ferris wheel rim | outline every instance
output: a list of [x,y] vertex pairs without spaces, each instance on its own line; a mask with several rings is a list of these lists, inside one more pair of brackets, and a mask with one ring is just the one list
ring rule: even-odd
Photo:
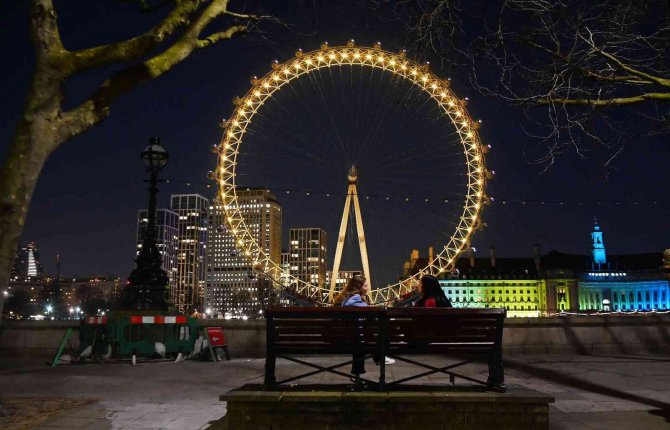
[[[489,175],[485,163],[485,148],[481,143],[478,132],[479,123],[473,121],[465,107],[467,100],[458,99],[450,88],[449,81],[441,79],[429,70],[427,64],[422,65],[407,58],[404,50],[397,54],[381,49],[380,43],[369,47],[357,47],[351,40],[347,45],[332,47],[324,43],[320,49],[307,52],[298,49],[293,58],[282,63],[275,61],[272,65],[272,70],[260,78],[251,79],[251,87],[243,97],[234,99],[235,108],[230,120],[226,122],[221,142],[213,148],[218,155],[217,168],[214,176],[218,186],[217,199],[223,210],[224,221],[242,255],[249,259],[253,269],[262,271],[279,283],[282,272],[281,266],[270,258],[258,244],[246,225],[237,200],[236,168],[240,145],[247,130],[257,112],[273,94],[290,82],[312,72],[331,67],[354,66],[378,68],[409,81],[437,102],[442,115],[448,119],[454,127],[463,147],[468,180],[466,195],[458,225],[446,244],[428,266],[403,281],[372,290],[371,294],[374,302],[389,302],[398,298],[417,284],[420,277],[426,274],[437,275],[449,272],[454,266],[459,255],[468,248],[472,236],[479,225],[482,210],[486,201],[485,186]],[[289,274],[283,274],[284,279],[288,276],[297,293],[323,303],[328,295],[329,288],[315,286]]]

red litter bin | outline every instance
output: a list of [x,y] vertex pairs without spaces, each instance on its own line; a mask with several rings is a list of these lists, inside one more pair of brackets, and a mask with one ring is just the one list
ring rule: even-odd
[[230,355],[222,327],[206,327],[205,331],[207,338],[213,357],[215,361],[220,361],[221,353],[222,351],[225,355],[226,360],[231,360]]

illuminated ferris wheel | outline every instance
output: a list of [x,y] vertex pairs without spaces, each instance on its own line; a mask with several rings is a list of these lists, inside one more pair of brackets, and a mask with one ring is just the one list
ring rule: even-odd
[[[449,81],[440,78],[431,72],[427,64],[419,64],[407,58],[405,52],[394,53],[383,50],[378,42],[370,47],[357,47],[352,40],[344,46],[332,47],[325,43],[317,50],[309,52],[296,51],[294,58],[283,63],[273,62],[271,71],[259,78],[253,77],[251,87],[244,97],[235,99],[235,110],[225,126],[222,140],[214,149],[218,157],[218,165],[214,175],[219,186],[218,197],[223,207],[226,227],[233,236],[241,255],[247,258],[256,270],[262,271],[275,280],[277,286],[289,284],[295,293],[321,303],[327,303],[330,285],[317,285],[286,273],[279,261],[273,261],[256,240],[251,228],[247,225],[237,197],[241,165],[254,162],[241,163],[240,158],[254,122],[272,117],[273,111],[267,106],[291,84],[321,73],[319,78],[322,83],[333,77],[333,69],[359,69],[380,73],[380,78],[395,86],[406,85],[409,90],[421,93],[413,97],[423,97],[422,105],[428,103],[435,113],[428,119],[441,127],[446,125],[450,129],[456,160],[454,165],[463,172],[458,174],[460,194],[449,202],[455,206],[454,220],[449,224],[449,231],[443,234],[444,239],[427,265],[405,279],[374,286],[371,292],[372,300],[377,303],[387,303],[399,298],[413,287],[424,274],[440,275],[451,271],[459,255],[469,247],[471,237],[481,224],[480,217],[483,206],[486,202],[485,185],[490,174],[486,169],[484,156],[488,148],[481,143],[478,134],[479,122],[473,120],[466,109],[467,100],[458,99],[451,89]],[[453,187],[437,180],[431,186],[441,193],[443,188],[450,192]],[[404,165],[396,163],[394,169],[401,171],[412,162],[410,156]],[[367,79],[360,78],[361,83],[351,84],[352,88],[366,83]],[[333,210],[340,210],[342,202],[337,201]],[[439,145],[431,145],[439,151]],[[325,97],[324,92],[315,91]],[[346,105],[346,99],[339,104]],[[381,109],[380,102],[374,102]]]

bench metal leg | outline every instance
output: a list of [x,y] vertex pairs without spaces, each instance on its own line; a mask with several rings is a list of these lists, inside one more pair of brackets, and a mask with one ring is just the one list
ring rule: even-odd
[[502,358],[502,346],[497,346],[489,355],[488,361],[489,371],[489,376],[487,381],[487,385],[491,387],[495,388],[501,391],[505,391],[504,378],[504,368]]
[[273,354],[269,354],[266,356],[265,367],[265,373],[264,386],[269,387],[274,386],[276,383],[275,366],[276,368],[276,356]]
[[276,353],[274,348],[275,326],[275,322],[274,318],[270,317],[267,319],[266,332],[266,350],[265,373],[264,383],[265,387],[271,387],[276,385],[276,376],[275,372],[276,362]]

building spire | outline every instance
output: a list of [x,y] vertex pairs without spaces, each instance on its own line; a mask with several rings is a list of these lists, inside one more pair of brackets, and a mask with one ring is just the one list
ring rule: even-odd
[[592,234],[591,232],[592,244],[591,250],[592,256],[592,265],[594,270],[600,270],[602,266],[607,263],[606,257],[606,253],[603,240],[603,233],[600,228],[598,224],[597,218],[594,218],[594,226]]

